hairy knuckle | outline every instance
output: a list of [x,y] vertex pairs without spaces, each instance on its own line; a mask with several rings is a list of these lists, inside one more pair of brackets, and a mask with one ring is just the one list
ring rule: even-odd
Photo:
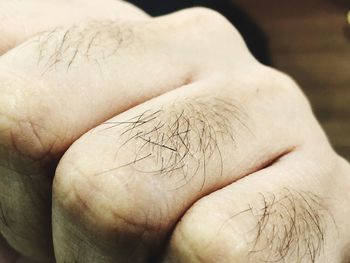
[[199,201],[185,216],[178,226],[171,244],[172,253],[184,258],[178,262],[264,262],[268,261],[281,262],[315,262],[322,254],[328,241],[333,238],[332,233],[336,228],[336,222],[331,213],[328,202],[321,196],[311,192],[285,188],[275,192],[262,192],[249,202],[246,209],[242,207],[240,211],[230,212],[229,209],[216,211],[217,213],[207,213],[218,207],[212,203]]
[[64,67],[68,70],[78,61],[83,61],[87,63],[96,63],[102,60],[114,57],[121,48],[125,48],[132,43],[134,34],[132,25],[125,22],[104,20],[106,21],[83,23],[68,27],[58,27],[51,31],[45,32],[39,35],[30,42],[35,45],[37,53],[37,63],[42,69],[44,73],[49,73],[53,68]]
[[152,179],[156,180],[163,185],[164,191],[179,189],[189,184],[195,185],[201,190],[207,187],[206,183],[208,167],[215,169],[222,174],[223,170],[222,148],[225,143],[231,143],[233,147],[235,140],[233,123],[237,118],[237,126],[248,127],[240,117],[245,115],[240,108],[233,103],[220,97],[203,97],[182,98],[156,109],[149,109],[129,119],[122,121],[104,123],[105,128],[118,132],[118,145],[116,157],[122,157],[120,165],[114,168],[112,172],[118,174],[127,167],[130,172],[137,173],[138,178]]
[[251,250],[250,256],[256,260],[272,259],[277,262],[281,261],[314,262],[323,252],[326,241],[330,236],[328,230],[335,228],[335,222],[333,217],[329,210],[327,202],[320,196],[308,191],[299,191],[292,189],[285,188],[276,195],[273,193],[261,193],[260,196],[251,207],[250,213],[256,221],[256,232]]

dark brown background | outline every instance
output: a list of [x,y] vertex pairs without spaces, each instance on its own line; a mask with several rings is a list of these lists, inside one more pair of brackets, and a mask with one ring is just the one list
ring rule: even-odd
[[350,9],[350,1],[324,0],[295,0],[291,1],[271,0],[232,0],[237,4],[253,18],[265,33],[270,49],[273,66],[287,73],[297,80],[311,101],[316,115],[325,129],[333,145],[340,154],[350,160],[350,26],[347,26],[346,19],[347,13]]

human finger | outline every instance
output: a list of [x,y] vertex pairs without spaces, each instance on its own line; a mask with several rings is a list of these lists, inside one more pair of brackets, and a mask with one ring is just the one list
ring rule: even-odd
[[[0,113],[1,146],[0,157],[0,194],[2,207],[8,220],[0,226],[2,233],[11,246],[26,256],[39,261],[47,262],[52,255],[50,248],[51,240],[51,185],[55,167],[58,160],[71,143],[88,130],[114,115],[139,103],[187,83],[198,63],[196,57],[185,56],[190,50],[178,49],[181,41],[175,42],[175,38],[182,35],[178,32],[164,30],[167,26],[159,27],[157,21],[147,23],[104,21],[90,22],[66,28],[60,28],[38,35],[0,57],[1,100]],[[159,39],[168,44],[169,50],[159,51]],[[181,51],[184,55],[187,60],[177,59]]]
[[[349,202],[349,165],[326,147],[318,145],[313,148],[302,147],[286,155],[270,166],[209,195],[195,203],[177,226],[172,236],[163,263],[223,262],[315,262],[319,263],[334,262],[348,262],[349,256],[346,252],[349,248],[349,223],[348,218],[350,214],[347,203]],[[312,161],[316,156],[323,162]]]
[[147,18],[147,15],[139,9],[122,1],[115,1],[111,0],[95,1],[90,0],[86,1],[79,0],[69,1],[50,1],[40,0],[18,1],[2,0],[0,3],[0,55],[20,44],[34,35],[43,31],[52,30],[58,26],[66,26],[75,24],[81,22],[92,20],[109,19],[109,20],[126,19],[130,20]]
[[[232,78],[218,74],[167,93],[133,108],[115,117],[87,133],[73,144],[62,158],[56,172],[54,183],[53,206],[53,229],[55,253],[58,262],[72,261],[95,262],[156,262],[156,258],[161,252],[167,237],[185,212],[200,198],[264,167],[293,148],[302,138],[289,125],[300,127],[299,111],[303,111],[306,120],[313,119],[308,104],[293,82],[281,74],[254,63],[249,70],[243,69]],[[255,95],[257,90],[261,90],[260,96]]]

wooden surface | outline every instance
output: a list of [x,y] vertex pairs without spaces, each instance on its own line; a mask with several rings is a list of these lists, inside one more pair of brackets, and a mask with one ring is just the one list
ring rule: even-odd
[[268,38],[273,66],[287,73],[297,80],[312,103],[315,113],[326,131],[335,149],[350,161],[350,26],[347,26],[346,19],[347,12],[350,8],[350,2],[338,0],[295,0],[291,1],[271,0],[232,0],[245,10],[262,28]]

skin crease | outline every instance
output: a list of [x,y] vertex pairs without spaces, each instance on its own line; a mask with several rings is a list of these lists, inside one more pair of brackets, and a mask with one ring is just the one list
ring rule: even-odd
[[[283,255],[286,262],[346,262],[349,239],[349,183],[350,167],[332,149],[312,113],[309,104],[295,83],[284,74],[261,65],[251,56],[238,32],[222,17],[213,11],[199,8],[186,10],[159,18],[150,18],[140,10],[122,2],[106,0],[100,3],[75,1],[51,3],[40,1],[27,1],[25,5],[1,2],[2,19],[0,30],[7,40],[2,42],[0,62],[0,199],[2,211],[1,233],[16,250],[37,262],[53,262],[53,251],[48,248],[53,237],[56,262],[259,262],[279,256],[278,243],[259,253],[251,253],[255,232],[251,231],[259,220],[259,195],[284,197],[286,187],[297,204],[282,203],[289,212],[297,211],[297,221],[286,212],[267,220],[256,246],[265,248],[273,229],[281,229],[279,240],[290,222],[309,222],[296,224],[311,242],[306,244],[296,230],[290,231],[294,246],[305,253],[298,254],[291,248]],[[310,191],[322,204],[304,200]],[[54,174],[52,213],[52,237],[51,232],[51,186]],[[164,160],[173,165],[171,171],[164,169]],[[9,19],[11,12],[18,14],[18,19]],[[33,16],[39,5],[44,12]],[[318,244],[322,244],[321,253],[315,253]],[[243,213],[252,206],[255,213]],[[69,146],[55,171],[56,165]]]

